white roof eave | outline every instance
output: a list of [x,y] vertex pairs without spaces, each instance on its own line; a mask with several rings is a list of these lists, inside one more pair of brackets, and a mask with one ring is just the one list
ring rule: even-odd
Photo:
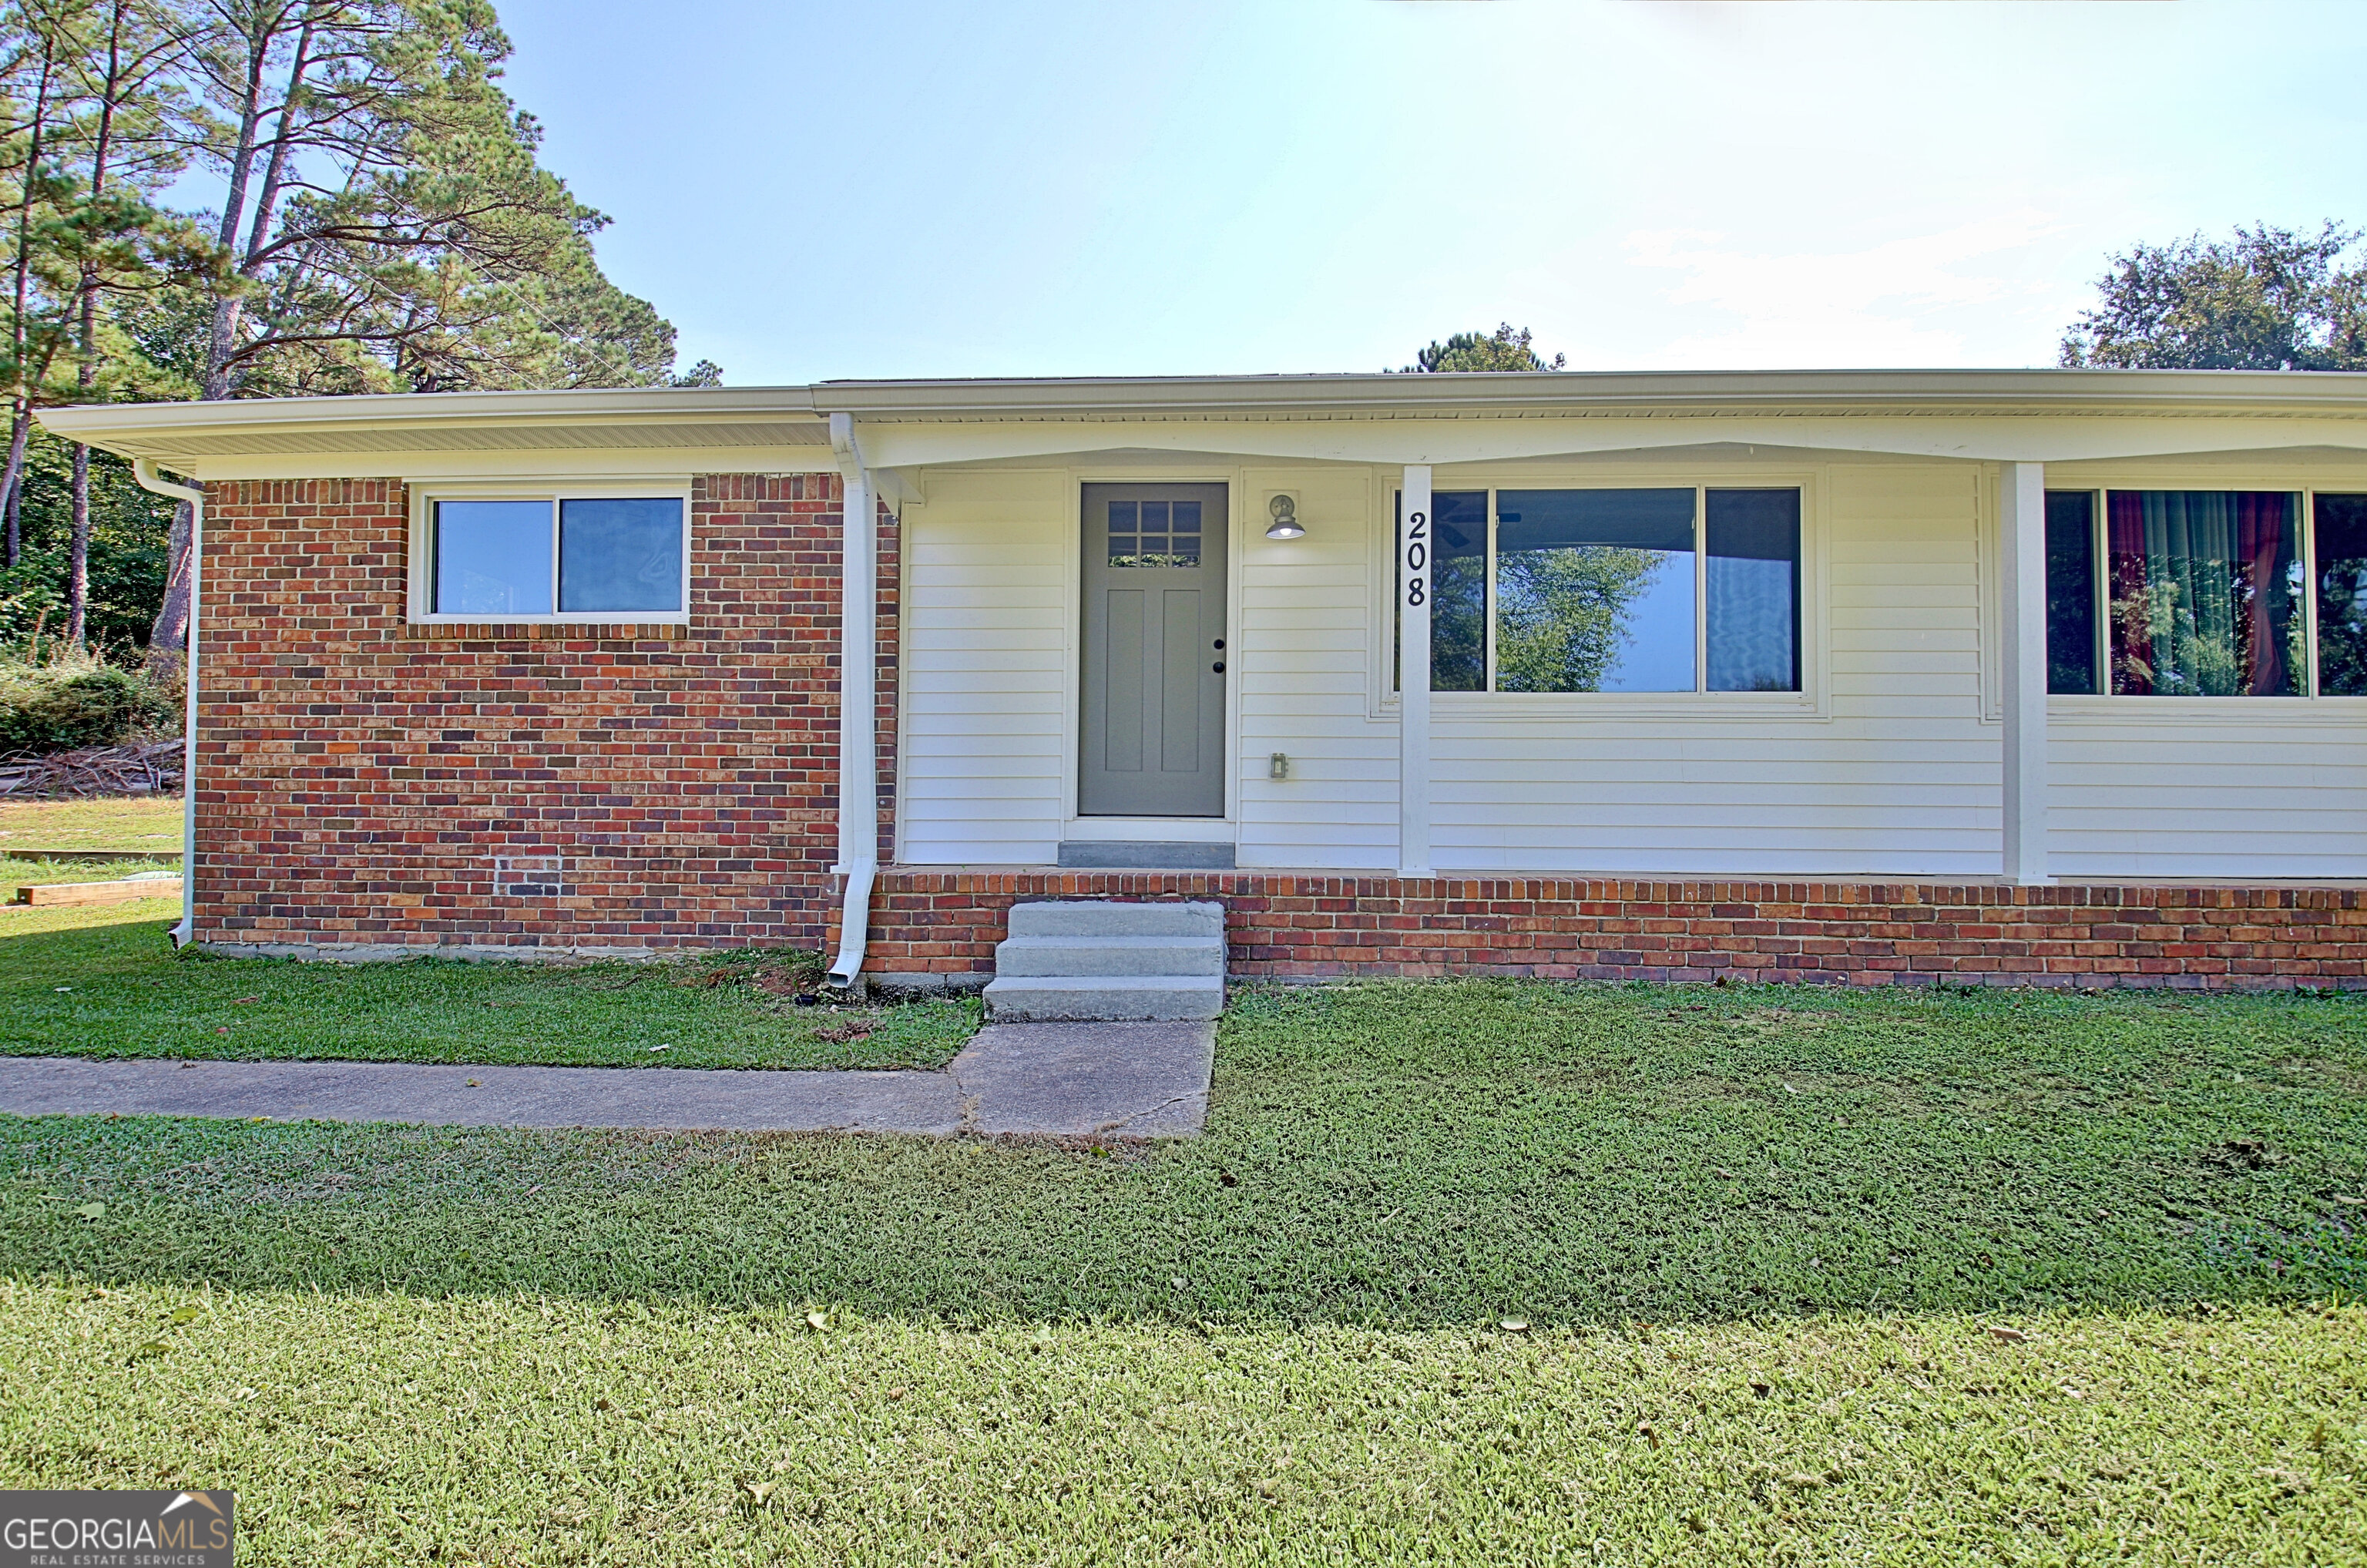
[[[1731,420],[1795,422],[2091,417],[2307,424],[2314,441],[2330,426],[2367,446],[2367,373],[2038,369],[1584,372],[855,381],[779,388],[675,388],[422,394],[77,406],[40,411],[41,423],[58,435],[130,456],[206,464],[302,454],[649,449],[697,449],[825,447],[831,414],[878,426],[1251,424],[1435,420]],[[1954,442],[1929,431],[1909,449],[1946,450]]]

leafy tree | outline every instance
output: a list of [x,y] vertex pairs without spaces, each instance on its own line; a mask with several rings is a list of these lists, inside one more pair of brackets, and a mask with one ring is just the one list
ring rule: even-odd
[[536,161],[541,131],[495,84],[510,47],[487,0],[206,0],[210,16],[193,49],[207,97],[221,118],[205,155],[226,181],[217,240],[233,256],[234,282],[213,309],[202,396],[667,383],[673,365],[673,329],[645,302],[617,290],[599,271],[588,241],[607,222]]
[[[14,116],[0,174],[9,195],[7,339],[4,348],[11,406],[9,454],[0,483],[8,507],[7,564],[22,562],[25,468],[34,407],[42,403],[117,395],[134,376],[110,307],[119,296],[211,270],[211,252],[189,222],[160,208],[154,199],[182,164],[189,136],[186,97],[170,79],[179,39],[150,0],[22,0],[0,17],[11,49],[0,72]],[[78,645],[86,634],[92,527],[89,453],[74,452],[62,632]]]
[[[100,649],[127,653],[146,638],[169,571],[168,531],[173,504],[139,487],[126,460],[103,451],[87,451],[84,472],[88,484],[85,528],[85,641]],[[67,625],[70,561],[75,540],[75,465],[73,445],[36,427],[28,440],[20,491],[22,546],[17,565],[0,571],[0,647],[23,648],[37,623],[44,628],[44,646],[62,640]]]
[[[0,381],[12,403],[9,455],[0,483],[9,531],[0,622],[23,608],[56,631],[118,636],[124,561],[169,563],[150,654],[171,664],[187,629],[187,508],[176,509],[170,539],[127,553],[120,530],[155,529],[158,506],[111,458],[70,449],[63,470],[32,430],[31,410],[46,402],[539,387],[721,384],[711,362],[676,373],[673,326],[602,275],[590,242],[606,222],[537,162],[541,131],[497,85],[509,49],[489,0],[0,0]],[[192,158],[221,177],[225,199],[202,227],[156,203]]]
[[1514,329],[1506,322],[1491,334],[1469,332],[1453,334],[1443,344],[1435,341],[1417,354],[1417,363],[1403,368],[1403,373],[1527,371],[1559,370],[1566,366],[1566,357],[1558,353],[1547,363],[1532,348],[1532,334],[1528,328]]
[[2360,234],[2328,221],[2314,236],[2271,227],[2240,228],[2226,241],[2206,241],[2198,233],[2163,246],[2138,245],[2112,260],[2112,270],[2098,281],[2099,303],[2081,314],[2061,342],[2060,363],[2067,367],[2338,370],[2367,369],[2367,266],[2344,267],[2342,257]]
[[[80,153],[80,176],[94,207],[115,206],[113,245],[83,247],[76,257],[74,300],[77,402],[122,390],[125,376],[106,371],[142,369],[115,328],[112,306],[121,296],[155,288],[181,272],[213,273],[216,259],[191,224],[156,208],[153,199],[184,165],[191,126],[187,92],[172,74],[180,41],[166,15],[147,0],[100,0],[81,6],[77,76],[85,111],[74,143]],[[68,562],[68,637],[77,647],[85,643],[92,605],[91,551],[94,528],[91,449],[76,442],[72,449]],[[144,493],[130,516],[144,517],[154,509]],[[48,0],[62,12],[78,0]],[[162,278],[153,262],[164,259]]]
[[1670,560],[1661,551],[1616,546],[1591,545],[1551,549],[1501,551],[1498,556],[1499,614],[1497,631],[1498,690],[1519,692],[1594,692],[1617,662],[1625,641],[1628,608]]
[[[190,8],[189,61],[217,119],[201,155],[225,181],[215,238],[232,259],[232,282],[210,301],[199,380],[201,397],[720,383],[711,363],[674,378],[674,330],[648,303],[616,288],[598,269],[590,238],[607,222],[536,161],[541,131],[496,85],[510,47],[488,0],[178,0]],[[152,659],[186,637],[187,517],[176,514],[172,577],[151,634]],[[151,312],[152,328],[176,312]]]

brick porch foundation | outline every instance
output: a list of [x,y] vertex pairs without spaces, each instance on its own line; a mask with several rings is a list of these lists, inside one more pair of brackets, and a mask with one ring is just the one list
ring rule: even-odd
[[887,867],[877,886],[867,971],[885,976],[974,976],[990,972],[1012,903],[1043,898],[1213,899],[1227,904],[1230,971],[1236,979],[1285,979],[1473,973],[1609,981],[1802,983],[1877,985],[1952,983],[2203,989],[2367,988],[2367,887],[2081,884],[2045,887],[1909,882],[1786,881],[1682,882],[1509,878],[1406,878],[1293,871],[1099,871]]

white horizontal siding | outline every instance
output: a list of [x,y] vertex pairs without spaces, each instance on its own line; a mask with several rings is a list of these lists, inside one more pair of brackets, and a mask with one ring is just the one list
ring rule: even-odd
[[919,863],[1042,863],[1053,859],[1059,839],[1067,731],[1068,551],[1074,536],[1063,475],[986,472],[953,476],[931,486],[929,504],[905,511],[903,700],[899,830],[901,858]]
[[1765,720],[1727,713],[1519,722],[1452,716],[1433,718],[1433,859],[1442,869],[1756,874],[1988,875],[1999,866],[1999,746],[1995,728],[1979,723],[1981,610],[1976,557],[1980,534],[1975,472],[1964,464],[1835,466],[1826,476],[1824,586],[1829,625],[1806,630],[1820,640],[1829,706],[1826,717]]
[[[1825,685],[1821,715],[1556,710],[1443,693],[1433,711],[1433,860],[1443,870],[1778,875],[1990,876],[1999,869],[1999,728],[1981,722],[1984,622],[1978,484],[1969,465],[1838,463],[1823,476],[1825,626],[1811,626]],[[923,863],[1045,862],[1062,836],[1070,753],[1075,482],[1065,473],[931,472],[928,505],[906,513],[902,855]],[[1398,727],[1372,707],[1372,680],[1388,634],[1373,572],[1387,551],[1379,524],[1395,471],[1335,467],[1242,472],[1230,646],[1236,732],[1234,835],[1241,865],[1376,869],[1396,863]],[[2367,876],[2367,726],[2231,710],[2197,719],[2131,702],[2126,712],[2056,711],[2051,721],[2050,846],[2058,877]],[[1308,534],[1284,544],[1262,538],[1263,504],[1275,489],[1295,492]],[[1289,778],[1267,778],[1268,755],[1289,755]]]
[[[1366,470],[1254,471],[1244,475],[1246,528],[1234,620],[1240,636],[1238,729],[1239,861],[1241,865],[1351,869],[1395,865],[1398,811],[1396,725],[1376,720],[1368,712],[1375,601],[1371,576],[1376,473]],[[1268,541],[1258,525],[1267,496],[1279,490],[1295,493],[1307,536],[1288,542]],[[1267,775],[1270,755],[1278,751],[1290,756],[1290,778],[1275,781]]]
[[2150,699],[2126,699],[2113,704],[2128,715],[2056,712],[2050,717],[2050,866],[2057,877],[2367,877],[2367,722],[2280,723],[2273,713],[2147,710]]

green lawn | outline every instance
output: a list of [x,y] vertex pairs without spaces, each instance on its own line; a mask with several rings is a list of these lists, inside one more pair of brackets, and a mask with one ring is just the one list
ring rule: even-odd
[[108,849],[178,852],[183,846],[183,805],[179,798],[108,798],[81,800],[0,801],[0,848]]
[[[182,811],[178,799],[109,799],[0,802],[0,849],[180,851]],[[22,910],[6,904],[18,886],[116,880],[133,875],[178,870],[178,864],[140,859],[100,862],[83,860],[23,860],[0,858],[0,943],[12,936],[82,928],[96,923],[161,920],[167,926],[179,916],[178,895],[118,906]]]
[[[177,896],[103,907],[0,908],[0,1054],[68,1054],[85,1057],[300,1058],[460,1062],[764,1068],[936,1067],[952,1058],[980,1023],[975,1001],[941,1001],[879,1008],[798,1007],[795,994],[812,993],[821,976],[814,956],[769,950],[676,964],[534,965],[430,960],[352,966],[175,955],[164,933],[180,914]],[[0,832],[40,847],[127,847],[167,826],[178,843],[178,802],[69,801],[0,806]],[[23,883],[99,881],[157,868],[137,864],[0,861],[0,901]]]
[[266,1562],[481,1562],[1257,1560],[2361,1562],[2367,1522],[2367,1002],[2350,999],[1816,994],[1480,983],[1244,993],[1223,1028],[1208,1136],[1190,1144],[1067,1148],[1017,1142],[649,1136],[58,1119],[0,1124],[0,1352],[28,1371],[0,1412],[0,1485],[238,1483]]
[[539,1299],[71,1289],[0,1283],[0,1352],[20,1381],[0,1410],[0,1484],[237,1484],[243,1563],[482,1563],[1325,1562],[1830,1563],[2356,1563],[2367,1533],[2360,1310],[2017,1317],[2024,1342],[1998,1341],[1987,1318],[1835,1319],[1508,1333],[1005,1322],[974,1331],[903,1318],[809,1324],[802,1311],[728,1312]]
[[428,959],[351,966],[173,954],[152,903],[99,911],[0,911],[0,1054],[67,1054],[85,1057],[295,1058],[457,1062],[760,1068],[937,1067],[957,1051],[980,1022],[975,1000],[941,1000],[889,1007],[798,1007],[795,995],[811,993],[819,975],[810,956],[767,951],[674,963],[541,965]]

